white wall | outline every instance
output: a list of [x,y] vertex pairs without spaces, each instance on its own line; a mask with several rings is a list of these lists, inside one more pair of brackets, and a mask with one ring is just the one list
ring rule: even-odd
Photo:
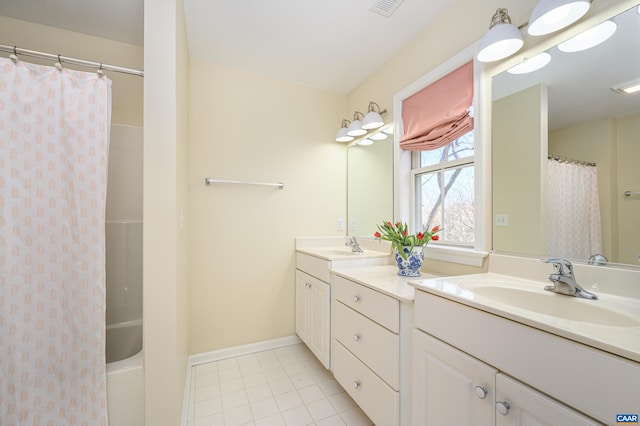
[[186,164],[188,137],[188,59],[181,0],[160,2],[148,0],[145,2],[144,101],[144,306],[145,425],[174,426],[180,423],[188,353],[188,268],[187,223],[181,227],[180,210],[187,208]]

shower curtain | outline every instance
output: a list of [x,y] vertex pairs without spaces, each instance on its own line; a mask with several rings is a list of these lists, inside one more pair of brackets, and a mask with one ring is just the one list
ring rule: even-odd
[[602,254],[602,242],[598,187],[596,166],[561,162],[549,158],[548,163],[548,230],[549,256],[573,259],[588,259],[592,254]]
[[28,425],[107,425],[105,358],[105,211],[108,147],[111,109],[111,81],[94,73],[31,64],[0,58],[0,420],[1,426]]

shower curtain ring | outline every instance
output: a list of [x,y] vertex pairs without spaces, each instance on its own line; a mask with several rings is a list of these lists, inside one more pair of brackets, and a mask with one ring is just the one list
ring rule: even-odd
[[97,75],[100,77],[103,77],[105,75],[103,69],[103,65],[101,62],[97,71]]
[[61,56],[59,53],[57,56],[58,61],[56,62],[55,67],[59,70],[57,71],[62,71],[63,67],[61,61]]
[[14,64],[18,62],[19,60],[18,56],[17,55],[17,48],[15,45],[13,49],[13,54],[11,54],[9,55],[9,59],[11,59],[14,63]]

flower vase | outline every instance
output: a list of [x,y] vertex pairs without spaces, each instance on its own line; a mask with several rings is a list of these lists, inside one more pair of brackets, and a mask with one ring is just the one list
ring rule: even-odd
[[413,249],[409,246],[405,246],[401,249],[408,255],[406,260],[399,254],[397,250],[394,253],[396,262],[398,266],[398,275],[408,277],[417,277],[421,276],[420,272],[424,259],[423,246],[414,246]]

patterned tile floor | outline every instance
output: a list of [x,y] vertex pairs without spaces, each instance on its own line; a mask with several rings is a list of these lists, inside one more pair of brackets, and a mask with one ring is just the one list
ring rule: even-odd
[[229,426],[244,425],[267,426],[369,426],[373,424],[344,390],[308,349],[303,343],[203,364],[192,367],[188,409],[187,426]]

